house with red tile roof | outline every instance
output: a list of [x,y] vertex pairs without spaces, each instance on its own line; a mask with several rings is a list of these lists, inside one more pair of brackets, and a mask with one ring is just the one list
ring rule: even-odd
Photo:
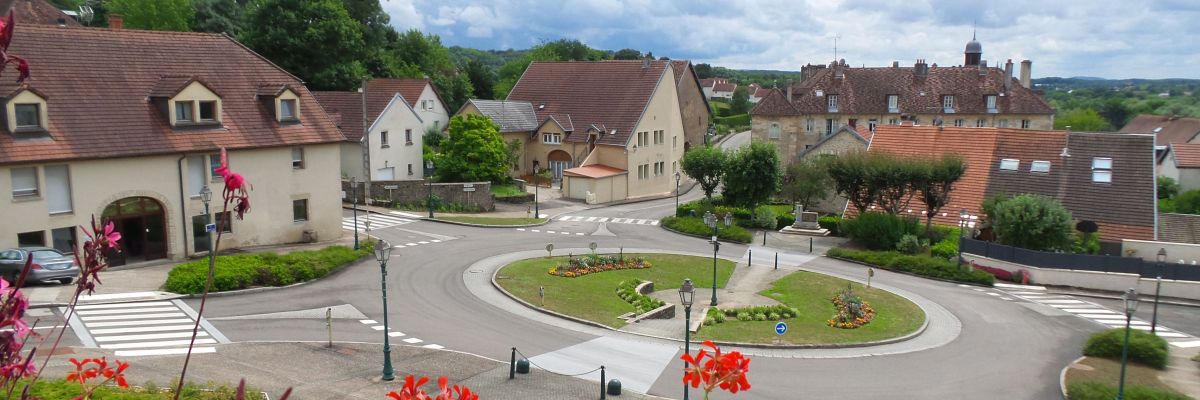
[[[919,60],[911,67],[901,67],[898,62],[889,67],[852,68],[842,59],[826,65],[805,65],[802,69],[800,82],[766,95],[750,112],[753,140],[768,141],[779,148],[783,160],[793,160],[804,148],[837,131],[840,126],[863,127],[869,132],[881,125],[898,125],[902,122],[924,125],[1037,129],[1052,129],[1054,110],[1040,93],[1033,90],[1030,76],[1032,63],[1027,60],[1023,61],[1020,81],[1014,80],[1011,59],[1001,68],[988,66],[978,42],[972,41],[965,53],[965,63],[960,66],[940,66]],[[778,138],[767,138],[774,125],[783,131]]]
[[[424,180],[423,135],[428,130],[441,130],[447,127],[449,118],[446,105],[428,78],[377,78],[366,81],[365,87],[355,91],[314,91],[314,96],[334,121],[347,139],[341,146],[341,171],[344,177],[352,177],[361,182],[371,181]],[[364,120],[364,105],[367,116]]]
[[[1098,224],[1101,241],[1112,243],[1124,239],[1155,240],[1156,206],[1153,146],[1154,139],[1152,135],[1029,130],[1013,128],[985,128],[881,125],[877,128],[868,151],[890,153],[908,157],[934,158],[946,154],[958,154],[967,164],[965,175],[954,187],[949,202],[934,219],[935,223],[953,226],[958,224],[959,210],[966,209],[976,222],[982,214],[981,205],[985,199],[999,195],[1040,194],[1057,200],[1079,221],[1092,221]],[[905,213],[923,218],[920,201],[913,199]],[[845,211],[848,216],[858,212],[851,206]]]
[[[170,32],[18,24],[9,51],[28,59],[33,77],[22,84],[15,83],[10,69],[0,81],[5,110],[0,138],[0,193],[10,198],[0,210],[0,247],[46,245],[72,252],[85,239],[76,227],[89,225],[92,217],[113,223],[122,234],[121,251],[112,261],[119,264],[166,258],[182,259],[208,251],[206,224],[210,221],[200,194],[206,186],[213,194],[213,217],[223,221],[222,248],[337,239],[341,234],[339,171],[339,145],[345,138],[300,80],[227,36],[221,34]],[[221,211],[222,181],[214,171],[224,163],[218,155],[221,148],[228,149],[227,165],[254,186],[250,194],[253,210],[240,221]]]
[[1174,179],[1179,185],[1180,192],[1191,190],[1200,189],[1200,143],[1176,143],[1167,145],[1164,156],[1159,159],[1158,175]]
[[[1176,144],[1200,143],[1200,119],[1195,118],[1146,114],[1139,114],[1119,130],[1120,133],[1130,133],[1153,134],[1156,139],[1156,150],[1158,157],[1158,164],[1160,176],[1169,176],[1178,180],[1180,176],[1179,171],[1176,166],[1168,166],[1165,162],[1169,146]],[[1200,181],[1189,185],[1192,189],[1197,188]]]

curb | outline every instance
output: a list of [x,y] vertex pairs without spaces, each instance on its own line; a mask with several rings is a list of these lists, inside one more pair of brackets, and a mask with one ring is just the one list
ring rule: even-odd
[[1081,356],[1070,363],[1066,366],[1062,368],[1059,379],[1060,389],[1063,399],[1066,400],[1068,399],[1068,395],[1067,386],[1065,381],[1067,372],[1071,367],[1071,365],[1076,364],[1087,358],[1086,356]]
[[[1084,297],[1113,300],[1121,300],[1122,298],[1118,296],[1096,293],[1058,289],[1059,288],[1071,288],[1069,287],[1063,287],[1047,286],[1047,292],[1057,294]],[[1184,307],[1200,308],[1200,305],[1194,303],[1173,301],[1171,300],[1162,300],[1161,297],[1158,303]],[[1139,298],[1142,298],[1142,295],[1147,295],[1144,293],[1139,293]]]
[[454,225],[487,228],[510,228],[533,227],[546,225],[552,221],[552,217],[547,217],[544,222],[534,224],[512,225],[496,225],[478,224],[453,221],[436,218],[421,217],[420,220]]
[[[666,227],[660,220],[659,226],[663,229],[668,231],[674,233],[681,235],[686,236],[705,239],[711,241],[711,236],[704,236],[693,234],[688,233],[680,231]],[[742,245],[749,245],[753,244],[753,240],[746,242],[731,241],[726,239],[726,243],[730,243]]]
[[932,277],[901,271],[893,270],[876,265],[850,259],[826,255],[821,255],[824,257],[857,264],[874,268],[877,268],[891,272],[925,279],[939,281],[948,283],[968,285],[989,288],[996,288],[994,287],[972,282],[964,282]]

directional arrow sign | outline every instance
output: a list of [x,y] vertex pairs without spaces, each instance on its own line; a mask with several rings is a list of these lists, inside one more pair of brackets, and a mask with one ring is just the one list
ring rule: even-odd
[[778,335],[782,335],[786,333],[787,329],[787,325],[785,322],[779,321],[775,326],[775,331]]

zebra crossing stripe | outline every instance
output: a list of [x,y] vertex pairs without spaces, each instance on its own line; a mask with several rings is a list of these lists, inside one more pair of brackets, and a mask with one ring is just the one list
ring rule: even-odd
[[[148,356],[155,355],[188,354],[188,348],[183,348],[150,349],[138,350],[124,350],[115,352],[115,356],[120,357]],[[194,347],[190,353],[194,354],[216,353],[216,348],[212,347]]]

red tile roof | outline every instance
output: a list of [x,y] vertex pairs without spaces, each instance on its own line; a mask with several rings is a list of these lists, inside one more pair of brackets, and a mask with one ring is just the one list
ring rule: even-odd
[[1120,129],[1119,133],[1137,133],[1156,134],[1158,145],[1162,146],[1179,143],[1190,143],[1200,132],[1200,119],[1194,118],[1140,114]]
[[770,93],[771,89],[758,87],[760,88],[755,88],[755,91],[751,93],[751,96],[756,98],[760,98],[760,99],[765,97]]
[[1200,144],[1180,143],[1175,144],[1171,144],[1169,150],[1174,156],[1176,168],[1200,168]]
[[601,164],[592,164],[563,170],[563,174],[571,176],[578,176],[590,178],[601,178],[629,173],[626,170]]
[[[431,82],[425,78],[378,78],[367,81],[367,107],[369,119],[368,126],[374,123],[374,119],[378,118],[395,94],[399,93],[408,105],[414,109],[418,108],[417,101],[427,84],[432,87]],[[363,132],[362,99],[360,93],[356,91],[316,91],[312,93],[334,120],[339,128],[349,141],[357,141],[361,139]],[[438,97],[438,101],[442,101],[435,88],[434,93]]]
[[628,141],[651,97],[668,68],[669,61],[649,61],[647,66],[642,60],[614,61],[574,62],[532,62],[508,95],[507,100],[529,101],[533,106],[540,122],[552,118],[569,131],[580,130],[568,135],[565,140],[571,142],[583,142],[587,140],[587,134],[581,130],[590,126],[602,127],[607,131],[617,133],[601,135],[596,143],[624,146]]
[[[337,142],[345,139],[298,79],[230,38],[221,34],[118,30],[77,27],[62,28],[18,23],[10,51],[29,60],[33,76],[27,84],[47,97],[49,140],[16,139],[9,133],[0,132],[0,164],[73,159],[122,157],[212,150],[222,146],[233,149]],[[148,99],[151,92],[166,77],[189,76],[201,80],[222,96],[223,125],[215,128],[173,129],[169,124],[167,115]],[[300,97],[301,124],[279,124],[273,114],[255,94],[263,84],[292,85]],[[0,83],[0,93],[11,93],[18,89],[9,70]]]
[[734,83],[720,82],[722,83],[716,83],[713,88],[713,92],[727,92],[731,93],[735,91],[738,85]]
[[58,25],[60,18],[69,28],[82,25],[72,17],[64,13],[57,7],[44,0],[18,0],[12,2],[12,11],[15,15],[14,19],[18,25],[23,24],[49,25],[54,26]]
[[702,88],[711,88],[715,85],[718,80],[719,79],[713,78],[706,78],[700,80],[700,84]]
[[786,96],[780,89],[770,89],[766,96],[761,99],[750,112],[751,115],[800,115],[800,113],[793,104],[787,101]]

